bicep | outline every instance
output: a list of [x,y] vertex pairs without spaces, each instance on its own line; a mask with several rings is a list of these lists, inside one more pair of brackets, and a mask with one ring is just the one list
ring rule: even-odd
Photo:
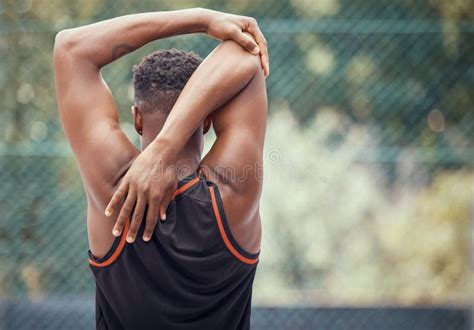
[[64,52],[55,53],[54,63],[57,103],[61,122],[67,138],[76,157],[87,192],[89,197],[93,197],[97,201],[108,198],[107,188],[114,187],[117,180],[117,175],[123,167],[129,165],[138,152],[125,135],[120,128],[114,100],[111,92],[101,75],[99,70],[86,62],[85,63]]

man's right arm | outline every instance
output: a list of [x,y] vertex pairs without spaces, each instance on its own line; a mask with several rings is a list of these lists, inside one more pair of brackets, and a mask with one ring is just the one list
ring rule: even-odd
[[[257,173],[261,167],[267,105],[264,76],[259,57],[250,54],[233,42],[227,40],[217,47],[203,62],[194,73],[179,96],[162,130],[158,136],[136,160],[124,178],[123,187],[120,187],[109,205],[113,208],[117,201],[122,200],[131,186],[135,190],[165,189],[169,178],[166,172],[155,178],[143,177],[159,163],[162,172],[173,166],[178,153],[207,116],[212,115],[217,138],[211,150],[204,160],[202,164],[218,177],[222,177],[217,169],[223,165],[232,170],[235,181],[231,178],[220,180],[224,189],[231,190],[243,213],[233,212],[240,219],[249,219],[258,215],[258,202],[261,186],[261,176]],[[126,217],[117,219],[116,228],[120,234]],[[129,234],[133,240],[139,225],[131,224]],[[127,209],[134,209],[126,201],[124,205]],[[164,191],[157,195],[165,195]],[[149,234],[145,228],[145,236]]]

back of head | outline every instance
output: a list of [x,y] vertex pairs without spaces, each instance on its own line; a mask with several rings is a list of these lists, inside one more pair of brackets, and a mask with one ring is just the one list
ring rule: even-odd
[[142,112],[161,112],[166,115],[170,112],[180,93],[191,76],[203,59],[195,53],[178,50],[173,48],[169,50],[162,50],[154,52],[144,57],[141,62],[133,67],[133,79],[135,94],[135,104]]

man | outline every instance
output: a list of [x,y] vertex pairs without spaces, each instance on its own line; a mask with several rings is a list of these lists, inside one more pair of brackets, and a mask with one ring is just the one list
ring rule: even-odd
[[[259,212],[259,201],[261,190],[261,169],[267,105],[264,76],[268,75],[268,57],[265,40],[254,19],[202,9],[185,10],[128,15],[60,32],[55,38],[54,63],[58,108],[62,124],[78,163],[88,201],[87,219],[89,244],[89,263],[96,280],[96,323],[98,329],[244,329],[249,327],[251,294],[260,249],[261,231]],[[132,113],[136,130],[141,137],[142,151],[137,151],[120,129],[113,96],[99,73],[102,67],[153,40],[193,32],[203,32],[223,41],[204,61],[194,53],[175,50],[159,51],[146,56],[134,69],[135,98]],[[202,160],[203,136],[210,128],[211,121],[217,137],[209,153]]]

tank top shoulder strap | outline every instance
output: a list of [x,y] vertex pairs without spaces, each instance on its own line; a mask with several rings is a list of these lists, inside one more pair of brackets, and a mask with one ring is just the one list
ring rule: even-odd
[[251,253],[247,251],[238,244],[233,235],[230,228],[226,215],[223,202],[218,185],[214,182],[208,180],[201,168],[198,171],[199,176],[203,178],[206,183],[213,212],[221,238],[229,251],[233,256],[241,262],[248,265],[254,265],[258,264],[260,251],[256,253]]

